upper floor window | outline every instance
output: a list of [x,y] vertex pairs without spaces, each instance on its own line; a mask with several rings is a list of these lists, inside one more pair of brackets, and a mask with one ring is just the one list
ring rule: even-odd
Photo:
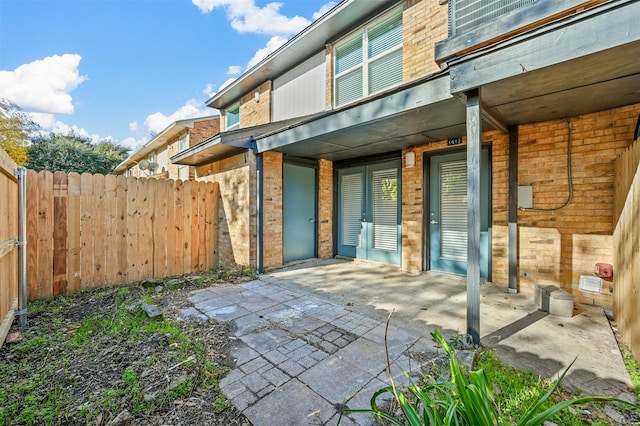
[[402,82],[402,10],[396,10],[391,14],[373,22],[335,46],[335,106],[340,106],[378,92]]
[[240,111],[239,104],[233,107],[226,110],[226,130],[230,130],[235,127],[239,126],[240,118]]
[[180,137],[178,145],[178,151],[181,152],[187,149],[188,147],[188,138],[187,134],[185,134]]

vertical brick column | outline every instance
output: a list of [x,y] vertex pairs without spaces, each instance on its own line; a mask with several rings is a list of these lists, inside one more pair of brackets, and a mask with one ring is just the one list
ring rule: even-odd
[[328,160],[319,160],[318,187],[318,257],[323,259],[333,257],[333,210],[334,206],[333,201],[333,169],[332,162]]
[[263,153],[263,176],[264,180],[263,197],[263,265],[265,269],[278,267],[283,265],[283,157],[281,153],[270,151]]
[[[408,272],[415,273],[422,272],[423,246],[423,171],[423,149],[413,148],[403,149],[402,160],[402,227],[402,269]],[[413,151],[415,154],[415,165],[411,167],[406,167],[405,159],[407,151]]]

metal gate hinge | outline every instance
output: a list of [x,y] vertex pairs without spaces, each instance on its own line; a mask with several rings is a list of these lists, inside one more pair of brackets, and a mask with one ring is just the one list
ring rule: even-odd
[[18,246],[18,247],[26,245],[24,241],[16,240],[14,242],[14,246]]

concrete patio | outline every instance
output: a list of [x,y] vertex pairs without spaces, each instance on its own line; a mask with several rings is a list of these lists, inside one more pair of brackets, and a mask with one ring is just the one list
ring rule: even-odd
[[[199,290],[190,297],[193,307],[183,310],[185,315],[233,322],[236,327],[233,355],[236,359],[236,368],[219,383],[223,392],[255,425],[336,424],[340,407],[366,408],[373,392],[389,383],[384,347],[385,320],[393,309],[388,340],[394,378],[401,383],[408,383],[400,371],[406,371],[415,378],[420,374],[420,360],[429,359],[439,350],[431,340],[430,332],[437,328],[446,336],[463,333],[466,328],[466,280],[462,277],[430,272],[418,275],[408,275],[391,266],[359,261],[334,259],[304,262],[262,275],[257,280],[240,285]],[[576,388],[587,394],[600,394],[632,399],[631,386],[615,339],[603,310],[594,306],[577,305],[572,318],[553,317],[538,310],[529,294],[508,294],[490,284],[483,284],[481,291],[481,333],[483,346],[493,348],[504,362],[546,377],[555,377],[577,357],[576,362],[565,379],[565,385]],[[373,423],[372,416],[351,414],[341,422],[345,425]]]

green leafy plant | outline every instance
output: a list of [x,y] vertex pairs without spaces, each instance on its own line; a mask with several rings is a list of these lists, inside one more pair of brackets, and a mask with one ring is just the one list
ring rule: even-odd
[[[500,414],[494,401],[493,386],[488,380],[483,369],[467,371],[460,364],[453,350],[439,331],[433,331],[431,337],[442,347],[449,359],[450,380],[438,380],[432,377],[426,377],[426,384],[411,383],[404,394],[395,385],[391,375],[391,385],[380,389],[374,393],[370,401],[371,409],[347,409],[344,413],[370,413],[395,425],[443,425],[470,425],[479,426],[499,424]],[[551,397],[561,384],[573,362],[553,384],[549,390],[526,409],[516,424],[520,426],[536,426],[542,424],[570,406],[591,403],[618,402],[623,404],[634,405],[616,398],[600,396],[592,396],[572,398],[549,406]],[[377,402],[379,396],[391,393],[402,411],[404,419],[398,419],[381,410]],[[390,360],[387,352],[387,363],[390,368]]]

